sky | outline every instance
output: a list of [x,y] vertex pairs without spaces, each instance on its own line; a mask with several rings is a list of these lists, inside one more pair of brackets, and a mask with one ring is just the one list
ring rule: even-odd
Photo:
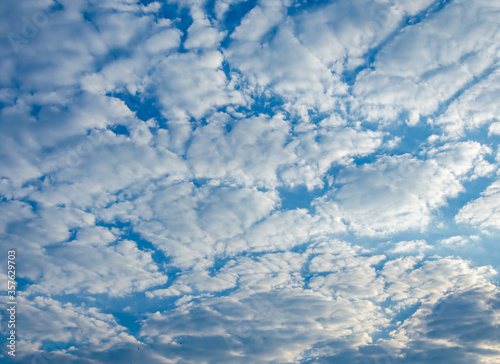
[[5,339],[0,350],[0,363],[149,363],[153,364],[340,363],[382,364],[401,363],[500,363],[500,150],[500,0],[4,0],[0,2],[0,218],[2,302],[2,337],[7,337],[7,251],[15,249],[17,290],[16,357],[9,356]]

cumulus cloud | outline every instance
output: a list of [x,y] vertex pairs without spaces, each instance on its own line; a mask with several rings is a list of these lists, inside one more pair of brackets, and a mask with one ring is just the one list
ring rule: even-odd
[[93,352],[103,352],[117,345],[138,344],[137,339],[126,332],[126,328],[118,324],[113,315],[102,313],[96,308],[60,302],[51,298],[37,297],[33,300],[22,299],[20,306],[24,314],[18,323],[20,327],[29,328],[23,336],[20,343],[24,348],[20,354],[21,358],[35,362],[43,362],[49,360],[58,360],[70,362],[78,361],[78,350],[84,348]]
[[334,181],[338,188],[327,198],[318,199],[315,203],[319,206],[333,204],[348,223],[351,229],[360,235],[372,235],[392,233],[412,229],[425,229],[429,224],[433,211],[446,204],[446,200],[457,196],[464,189],[460,182],[467,176],[472,179],[489,174],[496,168],[485,160],[484,156],[492,151],[488,148],[473,142],[447,144],[438,149],[432,149],[427,152],[427,159],[418,159],[407,154],[398,156],[382,157],[370,164],[342,169]]
[[406,155],[401,156],[384,157],[373,164],[369,164],[344,170],[335,181],[340,187],[332,194],[331,199],[317,200],[317,205],[334,204],[347,222],[352,230],[362,235],[371,235],[392,233],[412,229],[423,229],[429,224],[432,210],[444,204],[447,197],[455,197],[462,189],[460,184],[447,169],[440,169],[433,161],[423,161]]
[[[315,357],[319,360],[330,357],[333,362],[340,362],[345,353],[358,348],[375,350],[374,360],[382,355],[376,353],[382,347],[395,358],[400,357],[400,350],[419,342],[420,326],[414,324],[426,315],[436,318],[447,310],[439,307],[454,294],[467,295],[471,292],[490,292],[493,287],[487,277],[493,273],[490,267],[473,268],[459,258],[436,258],[426,261],[415,257],[390,260],[383,256],[366,255],[366,250],[341,241],[319,241],[314,243],[303,253],[269,253],[262,256],[237,258],[230,261],[221,269],[218,278],[239,277],[237,288],[228,295],[196,297],[190,289],[188,300],[179,299],[175,309],[151,314],[146,319],[140,336],[153,347],[170,357],[194,362],[198,360],[230,362],[293,362]],[[381,340],[375,342],[368,336],[389,324],[398,312],[419,303],[423,307],[397,325],[398,330],[392,333],[391,341]],[[182,276],[181,281],[193,285],[204,281],[203,277]],[[186,297],[180,286],[167,293]],[[382,305],[388,299],[395,303],[385,310]],[[436,347],[447,348],[437,342]],[[488,299],[486,294],[480,299]]]
[[482,196],[477,199],[470,202],[459,211],[455,218],[456,221],[460,223],[467,223],[480,228],[491,228],[496,229],[500,228],[499,220],[500,214],[499,208],[500,196],[500,183],[497,181],[492,184],[481,194]]

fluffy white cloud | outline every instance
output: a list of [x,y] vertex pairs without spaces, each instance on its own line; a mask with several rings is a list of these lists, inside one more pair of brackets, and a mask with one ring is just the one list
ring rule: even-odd
[[[461,259],[435,257],[429,260],[416,257],[388,260],[383,256],[368,255],[368,250],[340,241],[313,242],[304,253],[272,253],[251,257],[238,257],[229,261],[208,281],[198,272],[180,276],[178,285],[152,295],[184,297],[177,301],[175,309],[148,315],[140,335],[152,347],[170,357],[194,362],[199,360],[242,363],[253,362],[290,362],[312,358],[332,357],[332,361],[341,360],[343,353],[359,348],[382,347],[395,358],[406,345],[418,341],[420,327],[413,324],[429,313],[440,300],[445,300],[452,294],[465,294],[481,292],[481,299],[488,299],[486,294],[492,287],[487,278],[494,273],[490,267],[474,268]],[[413,315],[397,323],[389,341],[382,339],[374,343],[370,336],[380,328],[388,325],[399,312],[415,305],[422,305]],[[196,295],[196,291],[206,291],[220,279],[236,287],[222,296]],[[434,308],[434,315],[441,315],[443,310]],[[388,302],[393,302],[387,309],[381,307]]]
[[[195,306],[187,311],[181,309],[150,315],[146,320],[147,326],[140,332],[144,340],[153,342],[150,345],[167,356],[178,360],[182,358],[189,363],[218,361],[224,363],[274,362],[278,361],[291,362],[301,360],[305,352],[310,350],[315,342],[336,343],[339,347],[343,345],[368,343],[369,338],[361,332],[374,331],[376,326],[385,322],[383,315],[378,308],[366,301],[353,302],[327,299],[317,294],[286,291],[278,295],[256,295],[237,301],[224,298],[207,300],[202,306]],[[322,345],[316,352],[335,351]]]
[[[230,183],[246,185],[254,185],[270,188],[283,184],[288,187],[305,185],[310,189],[323,185],[323,176],[335,164],[348,164],[355,157],[368,155],[372,153],[381,145],[383,133],[351,128],[327,127],[313,127],[303,130],[293,127],[280,113],[272,118],[248,118],[231,122],[226,114],[216,114],[210,119],[210,124],[198,128],[194,131],[192,141],[187,153],[189,163],[193,166],[194,173],[197,178],[223,179]],[[231,125],[231,130],[227,131],[226,125]]]
[[448,144],[436,149],[431,149],[426,153],[428,158],[423,160],[406,155],[379,158],[373,163],[343,169],[334,180],[339,189],[331,192],[329,198],[320,198],[314,203],[319,206],[333,204],[335,208],[334,213],[340,213],[355,233],[362,235],[381,235],[411,229],[425,229],[429,224],[433,210],[445,205],[447,199],[455,197],[464,189],[460,181],[466,178],[474,179],[491,172],[496,168],[484,159],[485,154],[492,152],[489,148],[474,142],[464,142],[465,143]]
[[[294,34],[292,19],[287,21],[278,27],[271,40],[262,44],[260,39],[267,31],[271,31],[271,23],[268,30],[258,23],[266,21],[276,22],[282,14],[278,9],[273,9],[279,14],[271,16],[271,12],[264,15],[258,14],[260,7],[256,7],[235,31],[232,35],[232,39],[239,40],[233,42],[225,53],[230,63],[245,75],[244,79],[250,84],[250,92],[269,90],[286,101],[285,109],[296,113],[303,119],[308,120],[308,111],[321,112],[332,112],[338,105],[337,96],[346,94],[346,87],[341,83],[338,75],[332,74],[327,67],[304,47]],[[244,29],[251,26],[253,29]],[[253,12],[256,20],[253,19]]]
[[428,152],[428,156],[437,162],[440,166],[445,168],[458,177],[465,176],[470,170],[472,173],[469,178],[471,180],[486,176],[498,168],[484,159],[486,155],[492,154],[492,149],[477,142],[469,141],[466,142],[454,143],[446,144],[438,148],[432,149]]
[[[278,169],[283,165],[293,163],[297,158],[294,152],[294,144],[287,145],[291,127],[282,115],[277,115],[272,118],[259,117],[249,118],[234,121],[225,114],[215,114],[209,119],[210,123],[205,126],[197,128],[193,133],[193,138],[187,153],[188,160],[193,169],[195,177],[221,180],[242,185],[266,187],[275,187],[279,182]],[[226,125],[231,125],[231,130],[227,132]]]
[[[458,1],[446,5],[443,9],[417,25],[407,27],[382,49],[373,65],[373,70],[365,70],[360,74],[354,87],[355,103],[360,114],[370,120],[394,120],[404,110],[412,111],[424,116],[431,116],[437,111],[440,104],[450,100],[471,82],[495,64],[498,51],[498,23],[490,16],[498,10],[498,4],[485,1],[481,1],[470,4],[465,1]],[[456,127],[450,124],[450,128]]]
[[416,253],[421,253],[426,250],[433,248],[427,244],[426,241],[422,240],[418,240],[416,241],[402,241],[395,244],[394,248],[390,250],[391,253],[398,254],[406,254],[413,253],[418,252]]
[[19,316],[18,326],[29,329],[23,331],[22,338],[19,343],[24,348],[16,353],[22,358],[31,362],[44,362],[52,360],[71,362],[78,360],[78,350],[88,350],[92,352],[104,352],[118,345],[131,344],[137,346],[138,342],[134,337],[126,332],[126,328],[118,324],[113,315],[104,313],[93,307],[60,302],[50,298],[38,297],[32,299],[20,298],[19,308],[24,313]]
[[187,30],[188,36],[184,44],[185,49],[202,48],[208,48],[217,46],[220,40],[222,40],[224,33],[219,31],[211,26],[210,21],[201,9],[193,5],[190,10],[193,22]]
[[446,246],[463,246],[479,240],[481,238],[480,237],[476,235],[468,236],[470,237],[457,235],[458,236],[454,236],[447,238],[441,240],[440,243]]
[[19,211],[25,214],[9,221],[2,237],[9,249],[16,248],[22,259],[18,264],[23,277],[32,282],[24,291],[28,294],[106,294],[113,296],[123,296],[136,292],[142,292],[150,287],[167,283],[167,277],[152,259],[152,251],[139,249],[136,242],[120,237],[121,232],[100,226],[95,226],[95,216],[76,209],[53,207],[38,207],[35,214],[25,206]]
[[[399,301],[398,306],[406,306],[415,304],[419,302],[434,303],[446,294],[454,291],[458,289],[465,290],[488,284],[488,277],[496,273],[491,267],[487,267],[471,268],[464,260],[450,257],[439,259],[431,259],[423,262],[420,257],[404,257],[385,263],[381,273],[387,283],[387,291],[393,301]],[[418,268],[414,268],[418,263],[422,265]]]
[[190,116],[201,118],[209,111],[217,107],[229,104],[244,104],[244,100],[240,94],[233,89],[222,68],[223,57],[220,52],[212,50],[201,54],[191,53],[175,54],[163,59],[156,69],[160,78],[155,80],[159,99],[164,108],[164,113],[167,118],[171,118],[185,120]]
[[490,123],[489,134],[498,134],[498,123],[493,122],[500,120],[500,110],[497,104],[494,100],[498,99],[500,93],[500,89],[498,85],[500,81],[500,72],[496,68],[483,80],[482,80],[468,90],[456,100],[452,102],[444,114],[436,120],[436,124],[441,125],[447,133],[449,133],[452,137],[463,136],[466,130],[474,129]]
[[491,228],[496,229],[500,229],[500,182],[497,181],[492,184],[481,194],[482,196],[477,199],[470,202],[459,211],[455,218],[458,223],[467,223],[482,229],[486,229]]
[[383,157],[374,163],[346,169],[339,174],[335,181],[339,188],[331,194],[331,199],[321,199],[315,202],[319,206],[333,204],[338,207],[339,211],[349,225],[350,229],[361,235],[372,235],[385,234],[412,229],[423,229],[429,224],[431,212],[445,203],[446,198],[456,196],[462,189],[461,185],[448,170],[441,168],[433,161],[423,161],[406,155],[390,157]]

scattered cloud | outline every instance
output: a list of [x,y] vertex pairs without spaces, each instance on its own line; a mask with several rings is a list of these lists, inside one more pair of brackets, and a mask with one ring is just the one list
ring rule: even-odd
[[153,363],[435,363],[498,363],[498,256],[492,252],[500,227],[498,72],[498,1],[389,0],[385,1],[218,0],[212,1],[172,0],[164,2],[127,0],[93,1],[43,1],[1,2],[0,93],[0,236],[4,253],[16,248],[19,360],[29,362],[120,363],[132,360]]

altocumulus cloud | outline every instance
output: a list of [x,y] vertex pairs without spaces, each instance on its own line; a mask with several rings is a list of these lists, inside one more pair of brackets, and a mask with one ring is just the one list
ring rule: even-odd
[[[16,361],[26,363],[500,363],[500,291],[498,286],[500,221],[500,114],[499,103],[500,1],[384,0],[163,0],[74,0],[6,0],[0,4],[2,38],[0,52],[0,235],[3,256],[16,248],[18,292]],[[2,311],[2,335],[7,336],[7,311]],[[3,346],[1,361],[12,360]]]

